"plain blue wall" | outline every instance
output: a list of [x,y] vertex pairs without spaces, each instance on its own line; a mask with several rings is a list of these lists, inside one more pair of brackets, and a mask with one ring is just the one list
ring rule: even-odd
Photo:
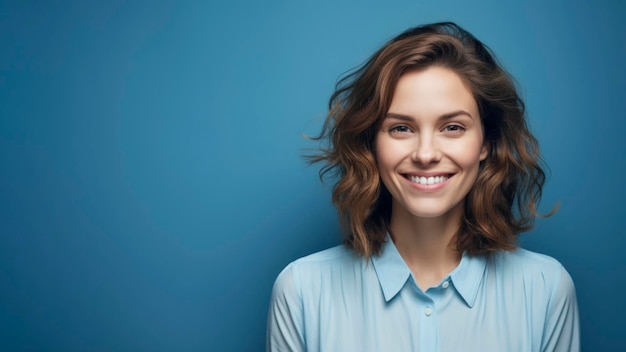
[[300,136],[318,132],[325,115],[326,102],[339,75],[362,61],[384,42],[411,25],[453,19],[491,46],[521,85],[533,127],[553,174],[545,188],[544,211],[560,200],[562,209],[553,218],[539,221],[536,230],[524,236],[525,247],[557,257],[569,269],[577,285],[584,350],[605,351],[626,350],[623,322],[626,311],[621,295],[626,289],[624,174],[626,147],[623,122],[626,113],[626,3],[619,1],[574,2],[541,0],[503,4],[499,1],[274,1],[218,2],[212,1],[77,2],[0,1],[0,349],[54,351],[259,351],[263,349],[266,310],[273,279],[290,260],[339,243],[336,216],[330,202],[330,185],[319,184],[316,167],[307,167],[301,157],[304,148],[315,147]]

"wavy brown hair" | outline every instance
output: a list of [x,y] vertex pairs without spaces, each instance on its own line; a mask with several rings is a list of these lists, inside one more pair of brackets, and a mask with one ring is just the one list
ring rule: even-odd
[[380,178],[374,151],[375,137],[388,110],[399,78],[407,71],[421,70],[431,66],[441,66],[452,70],[460,76],[470,89],[477,103],[489,150],[487,158],[481,162],[477,180],[465,199],[464,216],[456,237],[456,249],[473,254],[483,254],[498,250],[511,250],[517,247],[517,235],[532,228],[545,179],[537,141],[529,131],[525,118],[525,107],[517,92],[513,80],[497,62],[489,48],[459,26],[449,21],[411,28],[388,42],[361,66],[339,80],[329,102],[329,112],[318,139],[327,141],[328,145],[317,154],[310,157],[312,163],[323,162],[320,177],[331,175],[336,177],[332,199],[339,213],[346,244],[365,257],[378,254],[386,236],[391,214],[391,197]]

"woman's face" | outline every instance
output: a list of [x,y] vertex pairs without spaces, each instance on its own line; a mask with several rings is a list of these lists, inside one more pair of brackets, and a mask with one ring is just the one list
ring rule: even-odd
[[476,101],[459,76],[450,69],[439,67],[431,67],[423,70],[405,73],[399,80],[388,112],[376,137],[376,154],[379,172],[383,182],[393,198],[393,212],[404,211],[416,217],[430,218],[448,215],[452,212],[462,214],[464,199],[472,187],[478,175],[479,163],[487,157],[487,147],[483,140],[483,131]]

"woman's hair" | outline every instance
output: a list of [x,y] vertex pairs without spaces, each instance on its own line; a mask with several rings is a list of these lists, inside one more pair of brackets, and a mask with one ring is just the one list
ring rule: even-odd
[[481,162],[476,182],[465,199],[464,216],[456,237],[456,249],[471,254],[482,254],[498,250],[510,250],[517,247],[517,234],[530,229],[533,225],[545,178],[537,142],[526,125],[524,103],[519,97],[512,79],[496,61],[490,50],[472,35],[454,23],[446,22],[416,27],[408,30],[388,42],[361,66],[339,80],[329,102],[329,113],[318,139],[326,139],[329,145],[318,154],[310,157],[311,163],[324,162],[319,177],[329,174],[336,177],[332,199],[338,210],[347,245],[366,257],[379,253],[387,233],[391,212],[391,197],[380,178],[374,151],[375,139],[381,123],[387,113],[399,78],[406,72],[438,66],[450,69],[460,76],[472,93],[477,103],[489,152],[485,160]]

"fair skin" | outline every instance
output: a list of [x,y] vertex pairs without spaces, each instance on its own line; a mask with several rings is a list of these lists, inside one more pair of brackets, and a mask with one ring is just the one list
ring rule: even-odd
[[423,291],[436,285],[458,265],[461,255],[454,247],[454,237],[461,223],[465,198],[476,180],[480,162],[487,157],[487,146],[483,139],[483,130],[476,102],[471,92],[456,73],[446,68],[433,66],[425,69],[405,73],[399,80],[388,112],[376,137],[376,156],[381,179],[392,196],[392,209],[389,229],[398,250],[411,270],[416,281]]

